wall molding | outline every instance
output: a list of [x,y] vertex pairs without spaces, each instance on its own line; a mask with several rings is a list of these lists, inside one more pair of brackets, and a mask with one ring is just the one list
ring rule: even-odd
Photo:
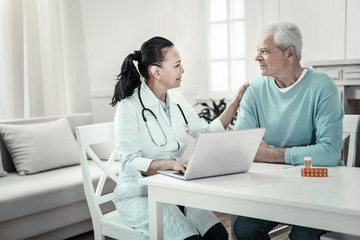
[[114,89],[112,88],[94,88],[90,90],[91,97],[92,99],[97,98],[105,98],[112,97],[114,92]]

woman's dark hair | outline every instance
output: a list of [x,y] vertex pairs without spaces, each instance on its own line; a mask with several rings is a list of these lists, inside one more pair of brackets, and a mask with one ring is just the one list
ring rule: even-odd
[[[123,99],[127,97],[132,95],[135,89],[141,85],[141,81],[140,74],[145,79],[149,79],[149,71],[148,69],[150,65],[160,66],[164,60],[166,52],[166,48],[174,46],[172,42],[164,38],[160,37],[154,37],[143,43],[140,50],[130,54],[126,57],[122,65],[120,74],[116,78],[117,82],[115,86],[114,94],[111,101],[110,105],[114,106]],[[133,62],[134,61],[138,61],[138,65],[139,73],[137,70]]]

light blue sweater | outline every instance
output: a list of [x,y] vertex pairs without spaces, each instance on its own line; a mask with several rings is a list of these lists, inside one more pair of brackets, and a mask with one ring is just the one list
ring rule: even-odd
[[342,121],[344,113],[339,101],[337,88],[332,80],[325,74],[315,72],[309,69],[302,80],[287,92],[280,92],[273,78],[266,76],[259,77],[250,82],[250,86],[247,88],[241,101],[234,130],[253,128],[267,128],[263,139],[271,146],[291,147],[285,151],[285,163],[294,165],[303,164],[304,157],[312,157],[312,165],[323,166],[335,166],[341,163],[340,160],[341,150],[343,146],[342,133]]

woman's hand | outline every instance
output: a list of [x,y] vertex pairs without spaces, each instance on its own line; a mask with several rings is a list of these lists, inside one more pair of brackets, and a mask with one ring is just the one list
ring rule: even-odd
[[175,161],[175,163],[173,167],[173,170],[181,171],[181,172],[185,173],[188,163],[188,161]]
[[249,85],[249,83],[247,82],[241,86],[235,98],[219,117],[222,124],[225,129],[226,129],[232,120],[235,114],[239,107],[239,104],[245,90]]
[[155,174],[160,170],[173,170],[182,171],[184,174],[187,167],[188,161],[167,160],[166,160],[153,160],[150,165],[147,171],[146,172],[142,171],[141,173],[145,176]]
[[249,82],[244,83],[241,87],[240,87],[236,96],[232,102],[232,104],[235,104],[236,108],[236,110],[239,106],[240,101],[242,98],[243,94],[245,90],[249,85]]

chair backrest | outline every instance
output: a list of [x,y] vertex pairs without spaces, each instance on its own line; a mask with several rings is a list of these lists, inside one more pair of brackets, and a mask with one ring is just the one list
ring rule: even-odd
[[[76,132],[77,139],[81,152],[81,164],[83,179],[84,189],[90,212],[93,223],[99,224],[103,216],[100,206],[101,205],[107,202],[111,202],[113,198],[113,193],[103,194],[103,191],[106,180],[109,179],[117,183],[117,175],[110,169],[114,162],[116,154],[115,148],[112,152],[108,160],[100,159],[92,148],[96,144],[111,142],[114,142],[114,126],[112,121],[108,123],[95,124],[77,127]],[[94,184],[89,165],[89,158],[96,163],[101,170],[101,175],[97,184]]]
[[346,167],[355,167],[356,152],[357,142],[357,137],[359,121],[359,117],[360,115],[344,115],[343,122],[343,140],[344,140],[349,137],[349,141],[348,154]]

